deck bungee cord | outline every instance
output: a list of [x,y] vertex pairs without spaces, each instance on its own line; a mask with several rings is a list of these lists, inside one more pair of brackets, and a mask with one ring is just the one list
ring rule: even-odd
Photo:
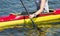
[[[37,29],[39,32],[43,32],[42,31],[35,23],[31,17],[30,19],[32,23],[33,28]],[[23,6],[26,11],[26,12],[28,15],[28,17],[30,13],[27,11],[27,9],[24,4],[22,0],[20,0]]]

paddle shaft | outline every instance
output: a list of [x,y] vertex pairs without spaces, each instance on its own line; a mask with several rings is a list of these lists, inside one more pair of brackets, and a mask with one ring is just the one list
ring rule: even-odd
[[[32,23],[33,27],[40,31],[41,32],[43,31],[39,28],[38,27],[34,22],[32,18],[29,19],[33,22]],[[29,13],[24,5],[22,0],[20,0],[22,4],[26,11],[26,12],[28,15],[29,17]]]
[[[29,13],[23,3],[22,0],[20,0],[22,4],[26,11],[26,12],[28,15],[29,17]],[[31,17],[30,19],[34,25],[33,25],[35,28],[35,23],[33,21]]]

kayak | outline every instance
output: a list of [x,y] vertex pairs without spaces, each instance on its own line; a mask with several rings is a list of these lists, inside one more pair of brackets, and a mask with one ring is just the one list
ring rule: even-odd
[[[26,25],[31,25],[32,24],[31,20],[30,20],[28,15],[23,16],[25,15],[18,15],[18,16],[14,14],[12,14],[5,16],[1,16],[0,19],[0,31],[1,29],[12,28],[17,25],[24,25],[24,21]],[[53,12],[47,13],[44,14],[44,13],[38,15],[37,17],[33,18],[31,19],[33,19],[35,24],[39,27],[41,27],[41,25],[47,25],[46,26],[46,28],[48,24],[49,26],[47,27],[51,27],[51,25],[55,25],[60,24],[60,9],[56,9],[58,10],[54,10]],[[11,27],[10,28],[10,26],[11,26]],[[43,26],[43,27],[44,27],[45,26]]]

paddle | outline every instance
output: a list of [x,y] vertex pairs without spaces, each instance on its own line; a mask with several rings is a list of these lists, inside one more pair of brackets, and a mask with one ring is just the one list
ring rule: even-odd
[[[33,27],[38,30],[40,31],[38,32],[42,32],[42,31],[34,22],[32,18],[29,19],[33,22],[32,23]],[[28,15],[29,17],[29,13],[26,8],[22,0],[20,0],[23,6],[26,11],[26,12]]]

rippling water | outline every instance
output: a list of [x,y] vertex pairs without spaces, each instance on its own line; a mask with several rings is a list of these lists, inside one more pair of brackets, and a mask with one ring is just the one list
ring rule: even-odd
[[[3,15],[8,15],[10,13],[15,12],[25,12],[25,11],[20,1],[21,0],[0,0],[0,16]],[[36,9],[35,7],[36,7],[34,2],[33,1],[33,0],[29,2],[27,1],[22,0],[24,1],[25,4],[26,2],[25,7],[27,4],[27,9],[29,12],[33,12],[37,10]],[[49,0],[49,6],[51,9],[55,9],[60,8],[60,1],[59,3],[60,0]],[[32,3],[34,4],[31,4]],[[33,10],[33,8],[34,8],[34,9]],[[24,11],[22,11],[22,10],[23,10]]]
[[[2,16],[2,15],[8,15],[9,13],[12,13],[12,12],[25,12],[24,8],[22,7],[22,4],[21,4],[20,0],[0,0],[0,16]],[[4,32],[0,32],[0,36],[9,36],[8,34],[13,31],[13,33],[15,36],[21,35],[21,36],[24,36],[24,33],[22,32],[21,33],[16,30],[14,32],[13,30],[10,30],[10,29],[6,30],[6,32],[5,31]],[[60,0],[49,0],[49,6],[51,9],[57,9],[57,8],[60,8]],[[26,5],[29,6],[29,9],[28,10],[29,12],[34,12],[36,10],[36,8],[34,8],[34,7],[37,7],[33,5],[32,6],[29,6],[29,4],[31,5],[30,3],[29,4],[28,3]],[[55,36],[60,36],[59,34],[60,34],[60,31],[59,31],[60,29],[57,30],[59,33],[56,32]],[[53,36],[53,34],[48,32],[48,31],[47,36]],[[33,4],[34,4],[33,0],[31,1],[31,4],[33,2]],[[55,30],[52,28],[50,30],[52,29]],[[27,1],[24,1],[27,2]],[[30,7],[33,7],[33,8]],[[27,5],[28,4],[28,5]],[[33,6],[34,6],[34,7]],[[27,7],[28,8],[28,7]],[[33,8],[34,8],[34,9]],[[23,10],[23,11],[22,10]]]

